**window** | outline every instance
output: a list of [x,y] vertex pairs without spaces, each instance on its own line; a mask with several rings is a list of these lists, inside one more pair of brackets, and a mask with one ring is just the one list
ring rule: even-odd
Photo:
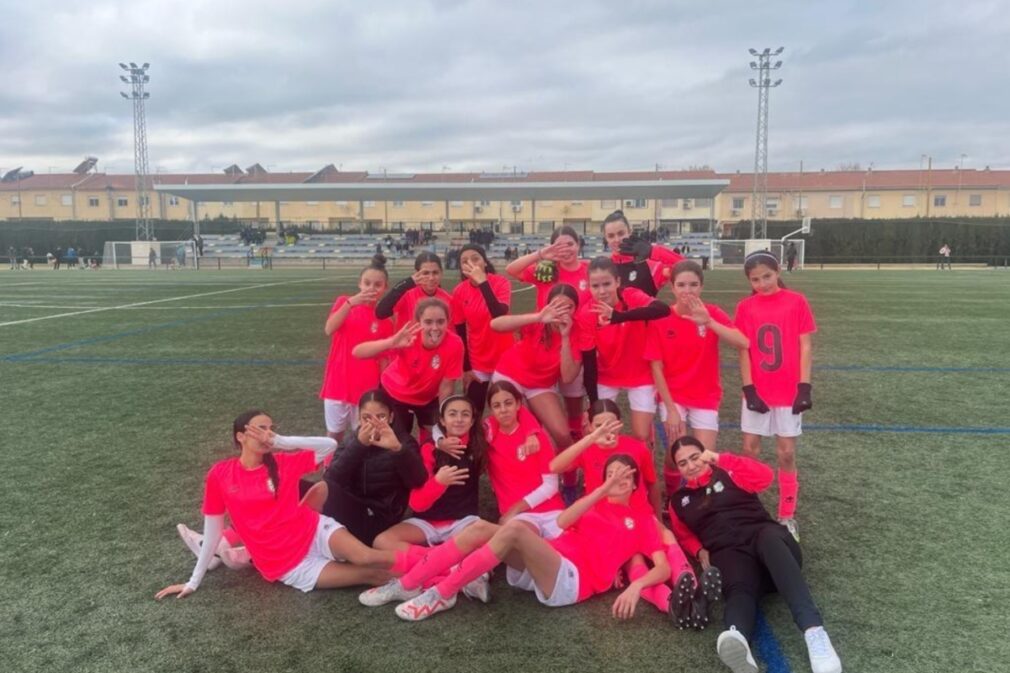
[[463,202],[461,201],[451,201],[450,204],[451,207],[461,207],[463,206]]
[[396,200],[392,202],[393,207],[400,208],[400,207],[404,207],[404,201],[400,200]]
[[583,201],[579,200],[574,200],[576,201],[571,201],[571,205],[579,205],[579,206],[583,205]]
[[693,208],[693,203],[692,199],[686,198],[684,199],[683,200],[683,209],[688,210]]
[[509,203],[515,208],[521,208],[522,206],[522,201],[520,200],[513,200]]
[[89,197],[88,200],[88,206],[91,207],[97,207],[100,205],[99,202],[99,198],[97,197]]
[[915,194],[904,194],[902,198],[902,207],[915,207],[917,204],[917,199]]
[[661,199],[661,207],[666,208],[676,208],[679,203],[679,199]]
[[168,205],[173,206],[178,206],[180,202],[179,197],[177,196],[171,195],[168,199]]
[[696,207],[703,208],[701,207],[707,208],[711,207],[713,203],[713,199],[709,198],[699,198],[695,199],[695,203]]
[[118,197],[117,200],[117,206],[120,207],[126,207],[128,204],[128,198],[124,197]]
[[933,202],[934,207],[946,207],[946,195],[934,195]]
[[34,202],[36,206],[45,206],[47,203],[47,195],[35,195]]
[[616,200],[601,200],[600,207],[604,209],[615,209],[617,204]]
[[491,206],[491,201],[487,200],[482,200],[478,202],[478,205],[483,207],[487,207]]
[[867,206],[870,208],[880,208],[881,204],[881,199],[879,195],[869,195],[867,198]]
[[148,196],[144,196],[140,197],[140,203],[141,203],[146,206],[151,204]]
[[20,200],[20,196],[15,195],[11,197],[10,201],[12,206],[16,206],[20,205],[21,201]]
[[61,206],[69,207],[73,205],[73,198],[72,194],[61,194]]
[[771,210],[777,210],[779,207],[779,198],[768,198],[766,201],[766,209]]
[[364,201],[363,203],[363,207],[370,208],[375,207],[376,203],[375,201]]
[[226,207],[233,206],[235,202],[231,201],[224,201],[223,200],[222,205]]
[[839,209],[843,208],[843,196],[837,195],[829,196],[829,209]]
[[978,207],[982,205],[982,194],[969,194],[969,206],[974,207]]
[[422,201],[421,204],[422,206],[427,207],[431,206],[435,203],[432,201]]
[[809,197],[805,195],[798,197],[798,209],[804,212],[808,209],[809,205]]
[[736,210],[742,210],[745,206],[745,198],[741,197],[734,197],[732,200],[732,208]]
[[623,202],[625,208],[646,208],[646,199],[627,199]]
[[337,206],[342,206],[346,207],[348,204],[348,202],[346,201],[337,201],[335,202]]

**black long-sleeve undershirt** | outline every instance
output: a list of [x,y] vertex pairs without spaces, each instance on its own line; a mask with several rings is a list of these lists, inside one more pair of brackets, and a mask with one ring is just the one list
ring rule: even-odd
[[670,315],[671,310],[669,306],[659,300],[655,300],[648,305],[623,311],[614,311],[610,319],[610,324],[618,324],[630,321],[636,321],[657,320]]
[[375,314],[378,319],[384,319],[389,318],[393,315],[395,307],[404,294],[415,287],[416,285],[412,277],[408,277],[393,286],[381,300],[376,304]]

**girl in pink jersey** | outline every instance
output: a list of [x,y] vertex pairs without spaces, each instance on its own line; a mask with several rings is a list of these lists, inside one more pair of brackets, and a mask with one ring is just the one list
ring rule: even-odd
[[806,299],[802,294],[785,288],[781,280],[778,259],[769,251],[757,251],[745,257],[744,271],[752,287],[753,294],[738,304],[735,316],[735,325],[749,341],[749,349],[741,352],[740,364],[744,398],[742,402],[741,427],[744,434],[744,454],[756,458],[760,455],[761,437],[776,436],[779,494],[778,519],[799,540],[798,524],[795,519],[798,491],[797,469],[795,459],[796,439],[801,433],[803,412],[812,408],[811,370],[812,366],[812,334],[817,330],[814,318]]
[[613,604],[612,612],[615,617],[625,619],[632,617],[643,591],[668,579],[669,570],[655,526],[650,516],[630,505],[631,496],[637,486],[637,466],[634,459],[618,453],[607,461],[604,484],[559,514],[557,524],[564,532],[554,540],[546,540],[521,521],[513,520],[501,527],[486,544],[467,556],[447,577],[420,595],[396,607],[396,614],[404,620],[417,621],[453,607],[462,587],[504,562],[521,573],[523,589],[534,591],[541,603],[553,607],[575,604],[610,589],[619,568],[637,555],[650,558],[654,566],[630,583]]
[[397,433],[409,434],[412,430],[415,418],[423,433],[429,433],[437,418],[439,400],[444,399],[452,394],[457,380],[462,376],[464,349],[462,340],[449,330],[449,307],[438,298],[425,298],[415,306],[413,320],[402,325],[397,333],[388,338],[360,343],[352,351],[354,357],[366,359],[388,355],[392,360],[380,375],[380,386],[393,400],[393,422]]
[[[668,317],[650,323],[644,357],[651,362],[654,383],[663,405],[662,412],[667,438],[671,441],[690,432],[706,446],[714,450],[718,433],[718,411],[722,394],[720,379],[719,346],[720,340],[737,349],[748,349],[749,342],[738,329],[734,328],[728,315],[718,305],[702,303],[703,270],[696,262],[685,260],[673,267],[671,282],[676,301]],[[680,482],[678,474],[672,481]]]
[[586,387],[591,403],[600,398],[614,400],[622,390],[626,391],[631,409],[631,425],[634,436],[643,441],[648,441],[656,407],[654,386],[648,361],[643,356],[647,334],[647,321],[660,319],[670,314],[670,308],[662,302],[633,287],[623,288],[616,264],[608,257],[596,257],[590,264],[590,288],[595,301],[579,308],[576,319]]
[[[512,262],[507,268],[508,273],[518,280],[534,284],[537,294],[537,309],[542,309],[549,301],[548,296],[552,288],[561,283],[567,284],[574,288],[578,295],[578,305],[583,305],[591,301],[592,297],[589,288],[588,261],[579,259],[580,237],[571,226],[562,226],[552,232],[549,245],[532,254],[524,256]],[[560,381],[559,391],[563,399],[572,441],[581,437],[584,400],[586,393],[581,368],[573,381]],[[565,486],[572,488],[571,501],[574,500],[574,482]]]
[[558,383],[575,381],[580,370],[581,352],[574,348],[578,337],[572,319],[579,300],[577,291],[571,285],[560,283],[551,288],[548,294],[548,303],[537,312],[499,317],[491,321],[493,330],[504,332],[520,331],[519,341],[503,354],[492,377],[492,381],[509,381],[525,396],[530,409],[543,425],[560,451],[572,443],[571,429],[559,396]]
[[451,310],[453,323],[466,349],[464,357],[463,391],[474,404],[478,420],[483,414],[488,384],[499,358],[513,343],[512,335],[495,332],[489,325],[493,318],[508,314],[511,301],[511,284],[506,278],[497,274],[481,245],[467,244],[460,249],[460,260],[461,281],[452,292]]
[[669,277],[672,266],[683,260],[682,256],[661,246],[653,244],[632,233],[629,224],[622,210],[616,210],[605,218],[603,224],[603,234],[611,253],[611,259],[617,266],[622,287],[634,287],[652,296],[656,296]]
[[388,287],[388,274],[385,268],[386,259],[379,253],[360,274],[357,294],[350,296],[343,295],[337,298],[326,321],[324,331],[332,339],[320,395],[324,402],[324,413],[329,437],[340,440],[345,430],[358,427],[357,407],[361,394],[378,386],[380,369],[378,360],[364,360],[352,357],[351,350],[361,342],[388,337],[393,334],[392,322],[376,317],[375,304]]
[[[447,559],[453,559],[446,568],[463,558],[458,546],[473,538],[483,541],[490,538],[496,527],[478,517],[479,483],[487,458],[486,439],[475,427],[476,421],[473,406],[464,395],[452,395],[441,404],[439,427],[446,438],[456,440],[452,452],[439,450],[432,441],[421,446],[421,456],[428,474],[427,482],[411,491],[409,504],[415,515],[393,526],[375,538],[374,546],[379,549],[399,551],[408,558],[410,570],[397,581],[364,593],[359,598],[363,604],[373,607],[398,599],[403,600],[419,593],[425,581],[431,578],[427,571],[430,566],[443,564]],[[488,600],[488,578],[477,578],[470,594],[484,602]]]
[[271,417],[258,409],[238,416],[233,423],[233,442],[241,455],[216,463],[208,473],[203,504],[204,538],[196,566],[188,582],[167,587],[156,594],[158,599],[174,594],[181,598],[197,591],[221,539],[224,515],[228,514],[234,528],[244,543],[256,568],[267,581],[279,581],[302,591],[366,584],[380,584],[388,580],[396,556],[390,552],[375,550],[362,544],[339,523],[299,503],[299,481],[302,476],[317,469],[318,464],[336,449],[336,442],[330,438],[285,437],[275,434]]
[[379,319],[394,318],[397,327],[402,327],[413,319],[417,303],[426,298],[437,298],[449,305],[451,301],[450,294],[440,287],[443,271],[441,259],[433,252],[423,250],[414,260],[414,274],[396,284],[376,305],[375,313]]
[[[550,461],[550,468],[555,474],[576,468],[582,470],[585,492],[592,492],[602,483],[603,467],[612,456],[622,454],[630,456],[639,466],[640,486],[631,497],[631,505],[654,518],[672,575],[675,579],[673,592],[665,584],[659,585],[642,596],[661,611],[669,614],[680,629],[691,625],[702,629],[708,622],[707,604],[694,604],[697,583],[694,572],[672,532],[663,525],[659,517],[661,513],[662,491],[656,475],[652,453],[644,443],[632,437],[620,434],[623,428],[619,407],[612,400],[598,400],[589,407],[591,432]],[[643,564],[631,564],[626,570],[629,577],[634,580],[644,572]],[[707,576],[702,579],[705,586],[719,582],[716,577]]]

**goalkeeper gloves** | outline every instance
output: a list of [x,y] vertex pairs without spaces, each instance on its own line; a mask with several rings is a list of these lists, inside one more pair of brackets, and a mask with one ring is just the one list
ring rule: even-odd
[[629,256],[633,256],[640,261],[645,260],[650,258],[652,250],[652,244],[641,238],[636,233],[622,240],[619,247],[620,254]]
[[797,393],[792,406],[792,414],[798,414],[811,409],[813,405],[812,398],[812,384],[808,383],[798,383]]
[[766,403],[759,396],[754,385],[745,385],[742,389],[744,394],[748,410],[763,414],[767,413],[771,410]]

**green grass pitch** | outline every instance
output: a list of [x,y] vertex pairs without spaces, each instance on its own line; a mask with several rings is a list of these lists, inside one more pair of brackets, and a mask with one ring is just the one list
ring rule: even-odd
[[[253,572],[213,571],[192,598],[155,602],[156,590],[188,577],[194,561],[173,530],[179,521],[198,527],[203,478],[210,464],[231,454],[228,429],[235,414],[254,405],[270,410],[284,433],[323,434],[322,411],[317,395],[328,344],[321,327],[334,296],[354,286],[356,271],[36,272],[0,274],[0,524],[0,670],[15,672],[524,671],[722,671],[713,649],[718,626],[702,633],[679,632],[644,602],[632,622],[619,623],[609,617],[611,595],[568,609],[549,610],[495,578],[490,606],[461,601],[453,611],[417,625],[400,622],[390,609],[363,609],[352,590],[308,594],[265,583]],[[809,297],[820,327],[815,339],[814,406],[799,446],[804,570],[847,671],[886,673],[1009,670],[1007,607],[1010,603],[1008,414],[1010,274],[984,271],[809,271],[785,279]],[[780,599],[769,597],[764,610],[793,671],[809,671],[802,640]],[[739,270],[709,273],[705,297],[730,311],[748,289]],[[722,421],[736,424],[738,375],[727,367]],[[740,433],[726,429],[719,440],[723,450],[738,450]],[[530,307],[534,294],[525,291],[513,298],[516,311]]]

